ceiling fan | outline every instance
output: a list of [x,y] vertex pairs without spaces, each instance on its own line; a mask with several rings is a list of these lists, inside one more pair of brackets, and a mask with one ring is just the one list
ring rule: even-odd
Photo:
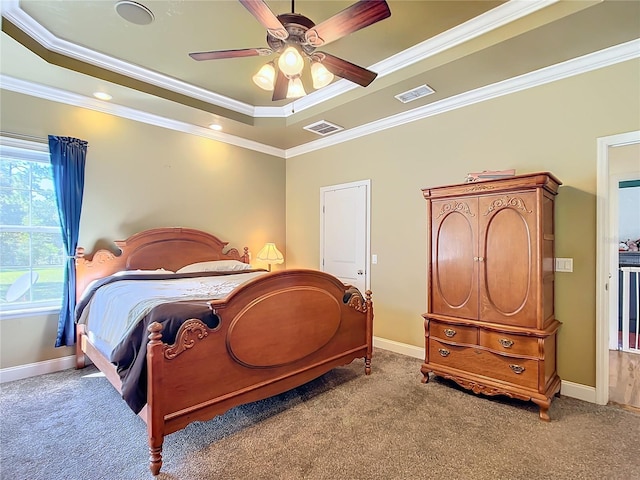
[[[252,48],[189,53],[190,57],[197,61],[269,55],[279,52],[278,71],[275,75],[274,62],[270,62],[262,68],[254,78],[255,83],[266,90],[273,90],[273,101],[305,95],[300,77],[304,63],[304,57],[311,61],[311,69],[315,88],[319,88],[331,82],[334,75],[366,87],[377,77],[376,73],[325,52],[316,51],[316,48],[326,45],[345,36],[389,17],[391,13],[386,0],[360,0],[317,25],[307,17],[294,12],[294,0],[291,13],[275,15],[263,0],[238,0],[266,28],[268,48]],[[296,87],[300,89],[297,93],[293,91]]]

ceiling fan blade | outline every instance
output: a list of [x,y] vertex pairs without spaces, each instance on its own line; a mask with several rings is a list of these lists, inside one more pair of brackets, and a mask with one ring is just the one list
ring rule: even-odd
[[287,93],[289,80],[279,69],[278,71],[272,97],[272,101],[276,101],[280,100],[285,99]]
[[358,84],[364,87],[368,86],[377,76],[377,73],[356,65],[352,63],[324,52],[316,52],[322,55],[321,63],[332,73],[337,76]]
[[387,3],[385,0],[361,0],[328,19],[305,32],[305,37],[308,43],[315,47],[325,45],[338,39],[386,18],[390,16],[391,12]]
[[242,5],[265,27],[270,35],[281,40],[285,40],[289,35],[284,26],[263,0],[239,0]]
[[265,48],[251,48],[249,49],[221,50],[219,51],[201,52],[189,53],[189,56],[195,60],[201,61],[206,60],[222,59],[257,56],[264,56],[272,54],[272,50]]

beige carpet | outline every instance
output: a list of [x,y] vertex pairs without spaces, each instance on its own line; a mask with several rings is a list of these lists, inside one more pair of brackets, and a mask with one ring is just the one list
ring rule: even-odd
[[[640,414],[613,407],[599,406],[569,398],[555,398],[550,410],[551,423],[540,422],[535,404],[476,396],[443,381],[433,380],[428,385],[420,384],[420,360],[377,349],[374,356],[372,376],[364,376],[362,360],[337,369],[311,383],[271,399],[239,407],[211,421],[193,424],[164,438],[164,465],[158,480],[219,479],[501,479],[509,480],[526,479],[640,479]],[[92,367],[81,371],[71,370],[3,384],[0,391],[0,476],[3,480],[150,479],[145,424],[127,408],[115,390]]]

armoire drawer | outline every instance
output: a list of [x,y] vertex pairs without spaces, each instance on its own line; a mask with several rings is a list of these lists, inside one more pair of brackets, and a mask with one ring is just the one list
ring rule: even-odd
[[538,338],[491,331],[481,329],[479,344],[492,350],[498,352],[503,352],[508,354],[529,356],[538,358],[540,355],[540,348]]
[[446,366],[474,374],[488,377],[537,390],[538,382],[538,360],[524,359],[500,355],[475,347],[466,347],[441,343],[434,339],[430,339],[429,363],[439,365]]
[[478,328],[469,326],[454,325],[432,320],[429,321],[429,333],[431,337],[454,343],[461,344],[477,345],[478,341]]

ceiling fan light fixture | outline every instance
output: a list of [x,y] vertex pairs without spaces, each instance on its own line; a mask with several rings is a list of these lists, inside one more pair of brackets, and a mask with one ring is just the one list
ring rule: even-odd
[[270,91],[274,90],[275,74],[274,62],[269,62],[261,67],[259,71],[252,77],[254,83],[259,87],[265,90]]
[[326,86],[332,82],[335,76],[321,63],[315,60],[311,65],[311,73],[313,81],[313,85],[314,89],[318,89]]
[[304,66],[304,59],[296,48],[290,45],[282,53],[278,60],[278,67],[284,74],[290,77],[300,75]]
[[300,77],[298,76],[289,79],[287,93],[285,98],[289,99],[299,98],[307,95]]

